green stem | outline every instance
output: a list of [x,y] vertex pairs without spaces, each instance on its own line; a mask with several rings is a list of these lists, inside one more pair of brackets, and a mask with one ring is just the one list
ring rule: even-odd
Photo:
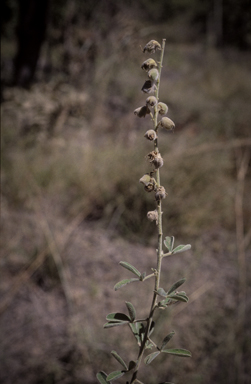
[[[161,267],[162,260],[163,256],[162,245],[163,240],[162,221],[162,207],[161,200],[157,202],[158,222],[158,239],[157,262],[157,266],[155,276],[155,284],[153,296],[145,333],[139,352],[137,363],[130,384],[138,382],[137,376],[138,372],[143,356],[146,346],[146,344],[149,339],[149,334],[153,320],[154,311],[156,307],[157,297],[157,293],[156,293],[159,288],[160,281]],[[159,89],[161,72],[164,54],[165,44],[166,39],[163,39],[162,42],[161,54],[158,69],[159,73],[159,77],[156,86],[155,97],[159,100]],[[158,112],[158,106],[156,105],[154,109],[154,114],[153,119],[155,131],[157,126]],[[157,186],[160,186],[160,170],[157,168],[156,175]],[[159,153],[158,144],[158,139],[155,139],[154,144],[154,150]]]

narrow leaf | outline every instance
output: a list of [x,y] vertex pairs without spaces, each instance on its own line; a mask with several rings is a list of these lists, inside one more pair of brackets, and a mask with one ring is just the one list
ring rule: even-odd
[[175,291],[175,290],[183,284],[186,280],[187,279],[183,278],[181,279],[172,285],[173,286],[169,289],[168,294],[168,295]]
[[135,320],[136,316],[136,312],[134,307],[130,302],[126,302],[126,305],[128,310],[129,316],[132,322]]
[[103,327],[105,328],[109,328],[122,325],[128,324],[128,322],[107,322],[109,323],[105,323]]
[[138,270],[138,269],[134,267],[134,266],[127,262],[121,261],[118,263],[123,267],[135,274],[136,276],[140,277],[141,275],[141,274]]
[[182,357],[190,357],[192,356],[190,351],[189,351],[185,349],[163,349],[162,352]]
[[160,348],[161,350],[165,348],[166,345],[171,339],[174,335],[176,333],[173,331],[169,333],[163,340],[161,348]]
[[107,376],[107,380],[111,381],[117,379],[121,377],[126,373],[122,371],[115,371],[111,373]]
[[160,353],[160,351],[159,351],[152,353],[146,357],[144,361],[146,365],[147,363],[147,365],[150,364]]
[[188,302],[188,297],[184,295],[174,294],[169,296],[168,297],[174,300],[185,302]]
[[165,236],[164,244],[170,253],[172,251],[174,243],[174,238],[175,240],[174,236],[170,236],[172,237],[167,236],[166,238]]
[[172,252],[172,254],[180,253],[185,251],[191,249],[191,245],[189,244],[185,245],[180,245],[175,248]]
[[139,281],[139,279],[137,278],[133,278],[129,279],[125,279],[117,283],[114,287],[115,291],[130,283],[135,281]]
[[114,351],[111,351],[112,356],[124,367],[127,372],[128,368],[126,364],[123,359],[119,356],[117,352],[113,350]]
[[130,319],[126,314],[115,312],[117,313],[111,313],[106,316],[106,319],[111,322],[114,321],[114,322],[125,321],[130,321]]
[[166,297],[167,295],[167,294],[164,290],[163,288],[159,288],[157,291],[157,293],[161,296]]
[[98,380],[101,384],[110,384],[108,380],[107,382],[107,374],[105,372],[101,371],[99,372],[98,372],[96,376]]

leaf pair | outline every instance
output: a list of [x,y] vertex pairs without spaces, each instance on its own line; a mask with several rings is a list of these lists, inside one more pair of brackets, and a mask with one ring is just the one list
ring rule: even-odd
[[165,307],[173,301],[173,300],[178,301],[187,302],[188,300],[188,298],[185,292],[183,291],[177,292],[176,289],[182,285],[186,280],[187,279],[183,278],[181,279],[172,285],[172,287],[166,293],[165,290],[163,288],[159,288],[157,291],[158,295],[165,297],[166,299],[159,302],[159,307]]
[[167,236],[164,241],[164,245],[165,245],[169,252],[169,253],[174,254],[183,252],[187,250],[191,249],[191,245],[190,244],[184,245],[180,245],[173,249],[174,244],[174,240],[175,240],[174,236],[169,237]]
[[114,358],[122,365],[124,369],[112,372],[108,375],[104,372],[103,371],[99,372],[98,373],[96,376],[100,383],[103,384],[108,384],[112,381],[121,377],[127,372],[135,368],[136,364],[134,361],[130,361],[129,364],[129,368],[127,365],[120,355],[115,351],[113,350],[111,353]]
[[132,282],[139,281],[143,281],[146,275],[146,273],[145,272],[141,274],[138,270],[138,269],[134,267],[134,266],[127,262],[121,261],[119,264],[137,276],[137,278],[125,279],[117,283],[114,287],[115,291]]
[[136,312],[134,307],[130,302],[126,302],[126,304],[129,316],[125,315],[127,314],[117,312],[108,314],[106,318],[108,321],[108,322],[104,324],[104,328],[110,328],[116,326],[122,325],[134,322],[136,317]]

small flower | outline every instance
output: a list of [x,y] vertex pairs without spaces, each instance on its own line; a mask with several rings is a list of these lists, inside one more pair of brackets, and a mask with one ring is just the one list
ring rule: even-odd
[[159,201],[163,199],[167,196],[167,194],[164,187],[163,186],[159,186],[156,191],[155,196],[156,201]]
[[155,169],[157,169],[163,166],[164,163],[160,153],[155,151],[150,152],[148,155],[147,155],[149,159],[150,163],[154,165]]
[[155,131],[153,130],[149,130],[145,133],[144,137],[151,141],[155,140],[156,138],[157,140],[157,135]]
[[153,93],[156,89],[156,85],[151,82],[153,81],[149,80],[146,80],[141,90],[145,93]]
[[158,110],[161,115],[165,115],[168,111],[168,107],[165,103],[159,102],[158,105]]
[[156,226],[158,223],[158,214],[157,210],[153,210],[155,211],[149,211],[147,214],[147,216],[148,220],[152,222],[152,221],[156,221]]
[[166,129],[167,130],[173,130],[175,127],[175,125],[173,121],[167,117],[163,117],[159,122],[157,125],[157,129],[160,126]]
[[141,118],[141,117],[145,117],[147,115],[145,114],[150,114],[150,110],[149,110],[148,106],[143,106],[141,107],[140,107],[134,110],[134,114]]
[[156,184],[156,180],[150,175],[148,174],[144,174],[139,181],[140,182],[144,185],[144,187],[145,191],[150,192],[154,191],[155,189]]
[[154,96],[149,96],[146,100],[146,105],[150,105],[148,106],[153,107],[157,104],[157,98]]
[[159,73],[157,69],[156,68],[152,68],[154,69],[149,70],[148,75],[149,78],[155,82],[157,81],[159,77]]
[[145,46],[143,50],[143,53],[147,52],[151,53],[155,53],[156,49],[161,50],[161,46],[157,41],[153,40],[152,40],[148,42]]
[[148,71],[153,68],[157,68],[157,63],[151,58],[148,59],[142,63],[141,68],[147,71]]

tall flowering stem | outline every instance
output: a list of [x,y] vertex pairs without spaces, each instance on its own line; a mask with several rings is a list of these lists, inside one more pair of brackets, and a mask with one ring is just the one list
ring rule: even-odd
[[[168,108],[166,104],[159,101],[160,78],[163,62],[165,46],[165,39],[163,39],[161,46],[157,41],[153,40],[149,41],[144,48],[142,52],[154,53],[160,50],[160,61],[157,63],[154,59],[150,58],[143,62],[141,68],[147,71],[148,78],[143,85],[142,91],[147,94],[153,93],[155,95],[147,97],[145,105],[135,109],[134,114],[140,118],[150,114],[153,124],[153,129],[149,130],[144,134],[145,138],[153,142],[153,151],[146,155],[154,169],[142,176],[140,181],[144,186],[146,193],[155,193],[155,202],[156,210],[147,212],[147,216],[150,221],[156,222],[158,233],[158,243],[156,268],[152,268],[153,272],[147,276],[145,272],[141,273],[136,267],[125,261],[119,263],[122,267],[133,273],[135,277],[122,280],[115,285],[115,291],[133,282],[143,282],[150,278],[154,278],[154,287],[150,309],[146,310],[147,316],[142,319],[137,319],[136,314],[136,310],[131,302],[125,302],[128,314],[116,312],[107,315],[107,322],[103,328],[109,328],[128,325],[130,330],[135,337],[138,347],[138,351],[137,358],[127,364],[119,354],[115,351],[111,352],[112,356],[122,365],[123,369],[112,372],[108,375],[103,371],[98,372],[97,377],[101,384],[108,384],[121,377],[126,374],[131,375],[125,384],[144,383],[138,379],[139,372],[145,352],[149,349],[156,349],[144,358],[145,365],[151,364],[154,359],[161,353],[169,354],[184,357],[190,357],[191,353],[188,350],[179,348],[169,349],[166,348],[167,343],[171,340],[175,333],[173,330],[167,334],[159,345],[152,338],[155,323],[153,319],[155,311],[161,309],[166,309],[173,304],[179,302],[187,302],[188,298],[185,292],[176,290],[186,281],[183,278],[173,284],[167,291],[160,287],[161,268],[163,259],[168,256],[183,252],[191,248],[190,244],[184,245],[180,245],[174,248],[174,237],[166,236],[163,242],[162,213],[162,201],[167,195],[165,188],[161,185],[160,176],[160,168],[163,166],[164,162],[159,150],[158,140],[159,130],[162,128],[168,131],[173,131],[175,126],[172,120],[167,117],[162,117],[167,114]],[[163,244],[167,248],[167,252],[163,253]],[[157,120],[160,114],[161,119]]]

